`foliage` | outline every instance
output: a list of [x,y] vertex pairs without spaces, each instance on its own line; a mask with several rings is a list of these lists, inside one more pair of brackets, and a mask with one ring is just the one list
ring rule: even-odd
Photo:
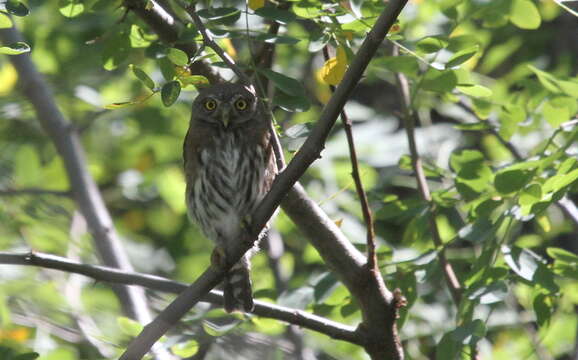
[[[409,4],[346,106],[357,142],[362,178],[375,216],[379,265],[389,289],[399,288],[408,300],[398,322],[407,359],[468,357],[476,347],[484,359],[575,357],[578,293],[576,223],[560,203],[578,201],[577,122],[578,77],[574,43],[575,17],[555,1],[509,0],[414,0]],[[0,170],[0,246],[5,252],[27,249],[98,262],[85,227],[74,221],[76,211],[73,199],[53,194],[9,194],[14,190],[36,189],[69,191],[63,163],[37,123],[29,105],[17,92],[17,73],[6,57],[27,52],[52,85],[59,107],[81,133],[89,167],[103,193],[136,270],[191,282],[208,266],[212,246],[186,219],[181,149],[196,89],[209,84],[207,77],[191,71],[201,60],[228,79],[232,74],[213,50],[203,46],[201,37],[176,1],[164,1],[182,26],[177,42],[167,43],[121,1],[94,0],[28,1],[7,0],[0,3],[0,29],[16,25],[24,34],[26,43],[2,44],[0,63]],[[271,1],[200,2],[198,13],[220,46],[248,72],[266,78],[275,90],[270,100],[288,159],[298,150],[331,93],[327,84],[337,85],[385,3],[377,0],[334,2],[301,0],[275,6]],[[83,359],[100,359],[107,352],[85,339],[97,339],[115,355],[143,326],[125,317],[109,285],[79,281],[73,275],[38,269],[3,265],[0,286],[0,355],[13,359]],[[359,306],[285,214],[279,213],[274,227],[282,236],[285,249],[278,259],[261,250],[252,263],[256,298],[307,311],[353,326],[360,322]],[[255,357],[243,337],[258,331],[268,341],[267,358],[291,358],[279,344],[280,339],[294,339],[294,331],[276,320],[222,312],[200,304],[162,343],[180,357],[189,357],[211,344],[214,358],[230,349],[223,342],[242,343],[242,356]],[[365,250],[365,228],[350,173],[351,167],[343,128],[337,127],[320,158],[301,180],[311,195],[359,249]],[[430,205],[419,196],[403,128],[395,72],[410,79],[410,109],[421,118],[416,134],[433,200]],[[362,348],[307,330],[303,346],[321,356],[348,359],[364,359]],[[437,254],[445,253],[465,290],[457,306],[449,295]],[[276,45],[275,63],[271,70],[257,62],[260,48]],[[444,245],[434,246],[429,220],[432,214]],[[199,50],[192,55],[181,45],[194,42]],[[162,308],[169,298],[157,293],[155,304]],[[88,334],[82,324],[88,318],[95,325]],[[279,34],[267,31],[273,21],[280,25]],[[325,62],[320,51],[327,46],[331,57]],[[391,44],[398,46],[402,54],[392,57]]]

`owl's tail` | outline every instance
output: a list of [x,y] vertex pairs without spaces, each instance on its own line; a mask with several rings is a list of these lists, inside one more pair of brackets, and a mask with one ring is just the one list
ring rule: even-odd
[[245,257],[234,265],[226,275],[224,281],[224,304],[225,310],[229,313],[236,310],[250,312],[253,310],[254,306],[252,294],[252,286],[249,272],[250,270],[249,259]]

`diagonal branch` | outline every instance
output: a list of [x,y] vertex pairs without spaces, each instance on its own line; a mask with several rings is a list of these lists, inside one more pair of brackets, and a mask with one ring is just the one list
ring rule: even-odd
[[[159,291],[173,293],[179,293],[185,289],[187,285],[161,277],[124,271],[107,267],[84,264],[73,261],[63,257],[35,252],[25,253],[18,253],[0,252],[0,264],[5,264],[35,266],[84,275],[99,281],[127,285],[136,285]],[[354,328],[324,318],[304,311],[284,307],[260,301],[255,301],[255,308],[253,313],[260,316],[279,320],[306,328],[326,335],[335,339],[347,341],[356,344],[360,344],[360,339]],[[222,291],[211,291],[203,297],[201,301],[222,305],[223,301]]]
[[[418,115],[411,107],[409,84],[407,78],[401,73],[395,73],[402,105],[403,113],[403,120],[409,145],[413,167],[417,181],[419,190],[421,196],[430,206],[428,213],[431,234],[434,244],[438,250],[438,257],[442,267],[442,271],[455,304],[457,307],[460,303],[462,292],[462,287],[454,271],[452,266],[445,255],[443,244],[436,221],[436,212],[421,161],[415,138],[415,125]],[[394,45],[394,52],[397,56],[397,47]]]
[[[376,21],[375,25],[368,34],[340,84],[324,109],[316,125],[300,150],[284,171],[277,176],[272,187],[252,216],[252,224],[246,228],[247,234],[233,249],[229,265],[219,269],[209,268],[192,284],[185,290],[152,322],[146,326],[138,337],[133,340],[120,359],[133,360],[140,359],[161,336],[207,293],[222,280],[226,271],[252,246],[254,241],[279,204],[293,188],[297,181],[307,169],[319,156],[324,147],[325,140],[328,135],[351,92],[361,78],[365,69],[408,0],[392,0]],[[401,359],[403,354],[395,326],[395,309],[391,310],[392,294],[386,289],[380,274],[374,277],[367,276],[358,262],[364,257],[357,252],[349,252],[328,259],[328,263],[335,269],[341,269],[338,273],[345,284],[360,302],[364,316],[364,325],[360,328],[364,336],[364,347],[373,359],[387,358]],[[336,258],[354,265],[356,271],[347,272],[340,268],[341,264]],[[323,243],[325,247],[331,248],[331,244]]]

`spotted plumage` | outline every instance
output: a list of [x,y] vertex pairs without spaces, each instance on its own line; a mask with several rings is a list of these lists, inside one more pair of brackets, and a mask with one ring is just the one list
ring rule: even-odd
[[[202,90],[194,101],[189,129],[186,136],[184,146],[184,162],[186,182],[186,202],[190,218],[197,223],[207,238],[213,241],[226,257],[235,241],[240,241],[243,222],[249,218],[268,190],[275,175],[275,168],[266,118],[262,114],[262,108],[252,90],[246,86],[234,84],[220,84]],[[250,259],[256,248],[249,251],[226,275],[224,282],[225,309],[229,312],[235,310],[251,311],[253,307],[251,284],[249,275]]]

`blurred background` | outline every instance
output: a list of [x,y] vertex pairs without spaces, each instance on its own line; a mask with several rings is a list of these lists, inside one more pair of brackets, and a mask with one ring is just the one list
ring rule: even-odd
[[[409,302],[398,324],[408,359],[429,359],[449,344],[477,344],[481,359],[576,359],[578,285],[576,273],[577,223],[555,204],[563,196],[577,202],[575,131],[572,122],[577,110],[578,23],[569,2],[541,1],[411,0],[344,108],[353,124],[363,183],[374,215],[380,265],[388,288],[401,288]],[[135,270],[190,283],[209,265],[212,246],[187,219],[183,196],[182,145],[196,88],[181,81],[181,94],[171,107],[164,104],[158,90],[178,77],[157,35],[120,1],[29,1],[30,15],[11,18],[31,48],[31,57],[50,85],[60,110],[77,130],[86,153],[88,169],[98,185]],[[272,16],[258,15],[242,1],[216,1],[198,6],[230,10],[202,17],[220,45],[247,70],[254,71],[254,55],[265,42],[277,45],[272,69],[302,83],[303,94],[285,94],[282,82],[272,84],[273,111],[288,161],[302,144],[331,94],[323,72],[325,61],[321,49],[327,45],[332,58],[341,47],[349,63],[384,4],[380,1],[301,1],[292,2],[278,36],[265,37]],[[92,264],[100,263],[85,223],[72,198],[63,162],[18,85],[18,74],[5,54],[0,57],[0,251],[41,251]],[[64,272],[20,266],[0,265],[0,359],[35,350],[42,360],[94,359],[115,358],[140,327],[123,316],[120,303],[108,284]],[[186,359],[367,359],[361,347],[272,320],[249,315],[229,315],[207,304],[199,304],[162,342]],[[260,253],[254,257],[252,276],[256,298],[307,311],[354,326],[361,320],[358,306],[308,241],[281,210]],[[360,250],[365,251],[366,231],[353,181],[347,143],[341,122],[336,123],[322,154],[301,180],[310,195]],[[402,120],[404,112],[394,71],[410,79],[413,110],[420,116],[415,135],[438,209],[436,221],[448,256],[461,280],[478,291],[467,292],[466,309],[454,306],[445,285],[428,227],[426,205],[420,197],[410,163],[407,139]],[[515,172],[498,183],[499,170],[531,160],[543,161],[530,175]],[[493,249],[492,273],[477,279],[475,262],[486,249]],[[227,80],[234,77],[208,49],[197,54]],[[529,186],[569,174],[568,183],[535,193]],[[146,291],[152,309],[161,310],[173,295]],[[478,322],[460,339],[459,318],[469,311]],[[144,70],[155,83],[154,94],[135,76],[134,67]],[[187,18],[174,1],[158,1],[179,20]],[[512,191],[503,190],[522,174],[530,177]],[[568,250],[564,263],[550,248]],[[522,194],[534,194],[535,202],[520,203]],[[392,57],[393,46],[399,46],[401,57]],[[518,255],[511,262],[505,247]],[[474,164],[476,169],[466,174],[464,169]]]

